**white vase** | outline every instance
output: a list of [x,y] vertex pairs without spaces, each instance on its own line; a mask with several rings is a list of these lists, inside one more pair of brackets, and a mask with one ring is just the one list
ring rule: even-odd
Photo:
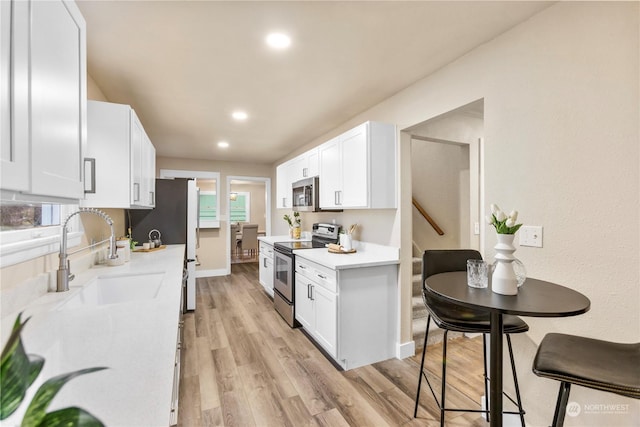
[[513,255],[516,249],[513,245],[515,234],[497,234],[498,242],[494,248],[497,253],[495,257],[495,263],[492,276],[492,291],[499,294],[506,295],[517,295],[518,289],[518,280],[512,264],[515,259]]

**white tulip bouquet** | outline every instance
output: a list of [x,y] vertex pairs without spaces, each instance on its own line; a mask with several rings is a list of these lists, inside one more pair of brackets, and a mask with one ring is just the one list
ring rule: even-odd
[[518,212],[514,210],[508,216],[495,204],[491,204],[491,209],[492,213],[490,217],[487,217],[487,222],[495,227],[497,234],[515,234],[522,225],[523,224],[515,224],[518,216]]

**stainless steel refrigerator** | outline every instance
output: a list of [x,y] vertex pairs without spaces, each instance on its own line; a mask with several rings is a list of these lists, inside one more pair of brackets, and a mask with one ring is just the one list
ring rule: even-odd
[[[141,210],[135,209],[129,210],[127,217],[127,227],[131,227],[132,239],[140,244],[149,241],[149,233],[154,229],[160,232],[163,245],[172,244],[185,244],[185,268],[188,274],[183,295],[184,301],[184,309],[189,310],[195,310],[196,302],[195,276],[198,223],[198,189],[194,179],[174,178],[176,179],[156,179],[156,205],[154,209],[148,210]],[[153,233],[153,237],[156,237],[157,233]]]

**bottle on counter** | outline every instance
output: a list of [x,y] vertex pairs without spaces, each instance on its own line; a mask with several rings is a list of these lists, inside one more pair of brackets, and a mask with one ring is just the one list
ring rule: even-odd
[[124,262],[129,262],[131,257],[130,240],[129,238],[119,238],[116,242],[117,253],[119,257],[123,258]]

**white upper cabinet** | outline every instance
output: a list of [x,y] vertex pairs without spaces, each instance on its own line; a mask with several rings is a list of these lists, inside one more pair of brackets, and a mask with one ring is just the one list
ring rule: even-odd
[[313,177],[318,175],[319,173],[318,148],[314,148],[298,156],[290,161],[290,179],[291,183],[304,179]]
[[293,161],[288,161],[277,166],[276,171],[276,194],[277,198],[276,203],[276,208],[280,209],[285,208],[291,209],[292,205],[292,181]]
[[396,133],[394,125],[376,122],[367,122],[319,146],[320,179],[320,207],[326,209],[377,209],[397,207],[396,196],[397,179],[396,166]]
[[292,184],[300,180],[317,176],[319,175],[319,164],[318,149],[315,148],[277,166],[276,171],[276,185],[277,201],[276,208],[292,208]]
[[81,205],[88,207],[115,208],[151,208],[155,206],[155,150],[134,110],[127,105],[96,101],[88,101],[88,116],[87,157],[95,160],[94,166],[95,180],[91,180],[88,175],[86,187],[89,191]]
[[2,121],[0,128],[0,154],[3,197],[10,197],[17,200],[52,201],[76,201],[83,197],[82,158],[86,135],[86,38],[85,21],[74,2],[61,0],[46,1],[0,1],[0,39],[2,66],[0,80],[2,87],[1,103]]

